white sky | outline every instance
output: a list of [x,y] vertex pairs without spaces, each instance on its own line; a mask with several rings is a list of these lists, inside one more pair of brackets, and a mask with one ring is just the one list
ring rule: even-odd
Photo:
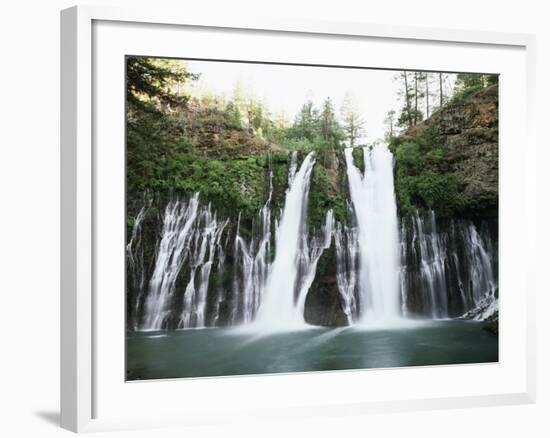
[[[243,81],[246,91],[264,102],[272,114],[284,113],[289,121],[293,121],[295,116],[306,101],[311,99],[319,109],[326,97],[330,97],[335,108],[336,115],[339,116],[341,104],[346,93],[350,92],[355,98],[358,104],[358,109],[365,124],[366,137],[360,140],[368,142],[383,138],[385,131],[384,119],[390,109],[394,109],[398,114],[403,105],[396,94],[402,83],[394,80],[396,71],[323,67],[253,64],[211,61],[184,61],[191,73],[201,73],[201,79],[194,87],[197,92],[204,90],[214,95],[224,95],[231,98],[236,82]],[[448,88],[455,79],[451,77],[447,81]]]

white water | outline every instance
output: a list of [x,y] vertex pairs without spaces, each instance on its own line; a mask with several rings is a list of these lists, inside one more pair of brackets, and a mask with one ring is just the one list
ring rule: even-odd
[[[424,218],[418,212],[412,217],[409,225],[402,224],[401,241],[402,264],[400,288],[404,306],[408,306],[408,298],[410,294],[420,295],[422,307],[415,306],[414,313],[436,319],[458,316],[456,312],[462,308],[465,315],[476,315],[488,308],[498,308],[498,303],[494,304],[497,281],[492,264],[495,254],[487,230],[478,230],[472,221],[448,219],[447,231],[440,231],[437,226],[434,211],[428,211]],[[455,303],[452,310],[449,302],[451,298]]]
[[343,226],[339,222],[334,233],[334,237],[337,260],[337,283],[342,301],[342,307],[347,319],[349,325],[352,325],[357,318],[358,314],[357,292],[358,274],[359,247],[356,228]]
[[345,148],[345,156],[350,193],[356,217],[358,230],[359,260],[359,303],[361,314],[361,323],[367,324],[384,325],[391,324],[400,319],[399,294],[398,222],[393,179],[393,156],[385,144],[363,149],[365,168],[363,175],[354,163],[351,148]]
[[[207,296],[210,274],[217,248],[219,247],[221,236],[228,223],[228,219],[222,223],[217,220],[216,215],[211,212],[210,205],[208,208],[202,211],[198,220],[199,227],[194,234],[195,238],[193,244],[194,250],[190,256],[191,272],[190,279],[186,288],[183,299],[183,309],[178,326],[180,328],[200,328],[206,326],[206,312]],[[195,277],[198,270],[199,272],[199,286],[197,290],[195,285],[196,281]]]
[[271,204],[273,189],[272,181],[273,177],[272,171],[269,175],[270,181],[270,189],[268,198],[261,210],[259,214],[259,218],[261,229],[261,237],[257,246],[256,241],[253,237],[249,244],[240,236],[238,224],[235,240],[235,252],[234,256],[236,263],[236,267],[234,279],[233,290],[235,296],[242,295],[241,311],[239,313],[239,305],[235,306],[233,313],[233,320],[245,323],[250,323],[254,318],[264,291],[268,275],[269,267],[269,257],[271,241]]
[[[324,226],[319,230],[307,230],[307,202],[314,159],[310,153],[298,169],[297,154],[293,153],[288,175],[288,187],[280,220],[274,225],[276,241],[272,242],[271,204],[273,189],[271,171],[269,197],[259,213],[249,238],[241,236],[238,221],[234,233],[227,227],[229,220],[219,221],[208,206],[199,206],[198,192],[187,202],[176,200],[168,203],[164,211],[162,230],[157,245],[153,274],[147,283],[141,246],[141,228],[149,203],[137,214],[127,250],[130,280],[137,297],[135,301],[135,329],[152,330],[246,324],[249,330],[260,333],[295,330],[308,327],[304,320],[307,296],[317,273],[317,265],[324,251],[331,247],[333,236],[336,255],[336,277],[341,307],[349,324],[366,329],[398,325],[404,322],[403,316],[420,316],[435,319],[461,315],[460,310],[470,319],[484,318],[498,310],[497,283],[492,264],[496,254],[486,229],[463,220],[443,222],[442,231],[438,230],[433,211],[422,217],[418,214],[402,224],[400,241],[393,181],[393,157],[385,145],[362,149],[366,169],[363,173],[353,164],[352,149],[344,150],[350,193],[350,209],[356,220],[350,226],[335,222],[332,210],[327,212]],[[225,271],[225,250],[232,247],[233,286],[220,282]],[[209,285],[212,270],[216,276],[216,286]],[[271,244],[275,248],[275,258],[271,261]]]
[[321,235],[319,239],[314,238],[309,242],[309,237],[307,233],[302,233],[301,249],[298,259],[298,265],[301,275],[301,279],[298,287],[297,310],[300,315],[304,315],[306,298],[310,288],[315,278],[317,266],[319,260],[325,249],[329,248],[331,244],[334,227],[334,218],[333,211],[329,210],[326,215],[325,223],[321,230]]
[[145,306],[145,317],[142,330],[158,330],[163,328],[163,323],[170,312],[175,290],[175,282],[182,266],[187,256],[188,241],[192,235],[191,230],[197,216],[198,206],[198,192],[186,204],[178,201],[169,201],[165,211],[161,242],[160,243],[154,271],[149,284],[149,291]]
[[146,273],[144,263],[144,257],[142,243],[142,224],[146,216],[152,200],[148,200],[144,206],[140,210],[135,218],[133,226],[130,240],[126,247],[126,252],[128,263],[127,268],[130,274],[132,285],[135,294],[135,300],[133,306],[133,320],[132,322],[134,330],[139,329],[138,318],[141,302],[146,288]]
[[304,325],[304,317],[297,305],[295,298],[295,294],[298,278],[298,257],[300,249],[300,238],[306,219],[306,205],[309,191],[310,179],[315,160],[312,153],[308,154],[296,173],[296,153],[294,153],[289,174],[289,187],[286,194],[285,202],[280,221],[277,225],[275,236],[275,247],[276,253],[268,276],[264,293],[253,326],[260,331],[271,331],[286,330]]
[[441,240],[442,237],[437,232],[434,212],[430,210],[429,221],[431,232],[427,235],[424,230],[424,225],[417,212],[415,219],[418,232],[418,239],[420,251],[421,269],[420,267],[421,276],[429,294],[429,298],[426,302],[431,303],[431,314],[432,318],[439,318],[448,316],[448,305],[446,293],[445,260],[446,255],[444,250],[446,247]]

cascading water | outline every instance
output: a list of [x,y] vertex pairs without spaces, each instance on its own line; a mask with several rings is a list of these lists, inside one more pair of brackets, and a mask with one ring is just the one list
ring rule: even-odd
[[[220,314],[220,309],[223,303],[227,298],[227,293],[222,285],[218,285],[216,289],[216,293],[215,306],[213,310],[212,321],[212,326],[216,326],[219,324]],[[225,264],[226,256],[224,248],[228,246],[229,234],[227,232],[226,241],[224,244],[220,244],[218,248],[217,275],[221,277],[225,276]]]
[[150,206],[151,201],[148,201],[139,211],[134,221],[130,240],[126,247],[126,252],[128,264],[127,266],[132,288],[134,292],[134,298],[131,311],[128,313],[132,320],[131,323],[134,330],[139,328],[138,320],[139,318],[139,312],[146,286],[146,273],[144,259],[142,240],[142,225]]
[[418,245],[420,250],[421,276],[422,280],[425,284],[428,295],[426,302],[431,304],[431,314],[432,318],[436,318],[443,317],[448,315],[448,302],[446,294],[441,292],[446,291],[445,266],[445,253],[442,249],[447,247],[445,240],[447,236],[438,234],[436,229],[435,216],[431,210],[429,223],[432,232],[427,235],[424,231],[424,225],[417,212],[415,219],[418,235]]
[[334,233],[337,262],[337,283],[340,295],[342,299],[342,307],[349,325],[353,324],[358,315],[358,283],[357,285],[358,271],[359,247],[356,227],[348,227],[339,223],[338,224]]
[[[200,206],[198,192],[188,200],[172,200],[165,205],[158,241],[150,242],[155,219],[149,212],[153,201],[148,201],[136,215],[127,248],[129,300],[129,327],[135,330],[183,329],[210,326],[247,324],[252,331],[267,332],[303,328],[307,297],[318,273],[318,263],[324,252],[330,250],[336,265],[334,271],[320,281],[334,280],[334,287],[322,282],[323,294],[332,294],[331,309],[340,313],[338,321],[361,325],[388,326],[403,317],[484,319],[498,312],[497,266],[495,240],[485,222],[456,219],[436,220],[434,212],[403,217],[399,229],[393,182],[393,157],[387,147],[381,145],[362,149],[365,166],[363,173],[355,165],[350,147],[344,150],[350,194],[350,224],[336,222],[332,209],[327,211],[324,225],[317,231],[307,229],[307,203],[311,177],[315,161],[310,153],[298,167],[297,153],[293,153],[288,171],[288,187],[279,221],[272,225],[273,172],[269,171],[269,194],[251,227],[241,233],[240,218],[230,226],[230,219],[220,220],[210,206]],[[313,306],[319,306],[319,295],[315,295]]]
[[400,317],[399,298],[398,222],[393,179],[393,156],[386,145],[378,145],[371,148],[363,148],[365,168],[363,175],[353,162],[352,148],[344,149],[351,200],[353,204],[358,229],[359,261],[359,304],[362,322],[367,323],[388,324]]
[[288,328],[303,326],[304,322],[304,317],[297,307],[295,297],[298,275],[298,257],[300,248],[301,234],[306,232],[304,225],[306,221],[304,205],[307,201],[311,175],[315,161],[312,153],[308,154],[296,173],[296,153],[294,153],[289,174],[289,187],[286,194],[285,202],[280,221],[277,225],[275,236],[275,247],[276,253],[268,276],[264,293],[254,323],[255,329],[268,331],[290,329]]
[[[233,292],[235,296],[242,295],[242,302],[241,306],[242,310],[239,315],[238,306],[235,306],[233,313],[233,320],[236,321],[240,317],[241,321],[245,323],[251,322],[254,318],[260,302],[267,279],[269,268],[269,256],[271,244],[271,204],[273,189],[272,179],[274,174],[270,170],[269,177],[269,185],[270,189],[268,198],[261,210],[259,214],[259,219],[261,231],[261,237],[257,246],[256,241],[253,237],[249,245],[240,235],[238,224],[235,240],[235,255],[236,265],[233,288]],[[237,223],[240,224],[240,217]]]
[[334,229],[334,215],[332,210],[329,210],[326,215],[325,223],[321,230],[321,235],[318,239],[314,238],[309,242],[309,237],[306,233],[302,233],[301,240],[301,247],[298,259],[298,266],[300,274],[298,285],[298,294],[296,306],[299,314],[304,316],[305,303],[308,292],[315,278],[318,262],[325,249],[330,248]]
[[166,207],[160,244],[153,274],[149,284],[149,291],[145,306],[145,318],[142,326],[142,330],[158,330],[163,328],[166,319],[172,310],[171,306],[174,298],[176,280],[182,266],[188,254],[188,242],[192,235],[191,231],[198,213],[198,192],[186,203],[178,201],[170,201]]
[[[207,292],[208,290],[210,274],[217,248],[219,247],[221,236],[228,223],[228,219],[222,223],[218,222],[215,213],[213,216],[209,204],[208,208],[202,211],[197,221],[199,225],[195,231],[194,250],[190,257],[191,270],[190,279],[185,291],[183,299],[183,309],[178,326],[180,328],[199,328],[205,326]],[[200,269],[198,290],[196,287],[196,273]]]
[[[412,315],[433,318],[444,318],[455,317],[465,314],[469,318],[474,318],[474,314],[481,313],[487,317],[486,309],[494,309],[498,307],[496,271],[496,253],[491,242],[492,238],[484,227],[479,228],[472,221],[460,219],[450,219],[446,221],[444,229],[440,230],[436,225],[437,221],[433,211],[429,211],[425,217],[417,213],[401,224],[401,246],[402,264],[400,286],[406,312]],[[480,313],[474,310],[480,306]]]

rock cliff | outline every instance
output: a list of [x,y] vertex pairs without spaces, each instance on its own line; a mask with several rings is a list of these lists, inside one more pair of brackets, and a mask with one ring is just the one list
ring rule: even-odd
[[[397,161],[397,189],[412,192],[411,203],[416,206],[438,209],[436,204],[421,187],[414,187],[414,180],[407,181],[413,184],[402,184],[407,178],[431,173],[437,176],[453,176],[456,185],[447,189],[456,189],[456,199],[449,199],[452,203],[452,213],[469,216],[495,216],[498,202],[498,122],[499,118],[498,107],[498,84],[472,93],[466,96],[456,98],[425,121],[408,129],[405,133],[394,140],[394,149]],[[420,154],[421,170],[409,164],[410,154],[402,153],[404,148],[410,145],[418,145],[417,149]],[[398,200],[403,200],[403,193],[398,193]]]

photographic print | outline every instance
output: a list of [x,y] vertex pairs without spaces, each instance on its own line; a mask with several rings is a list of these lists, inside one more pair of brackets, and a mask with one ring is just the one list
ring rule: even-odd
[[498,362],[498,114],[499,78],[495,74],[398,70],[127,56],[126,65],[126,380],[136,380],[306,372]]

